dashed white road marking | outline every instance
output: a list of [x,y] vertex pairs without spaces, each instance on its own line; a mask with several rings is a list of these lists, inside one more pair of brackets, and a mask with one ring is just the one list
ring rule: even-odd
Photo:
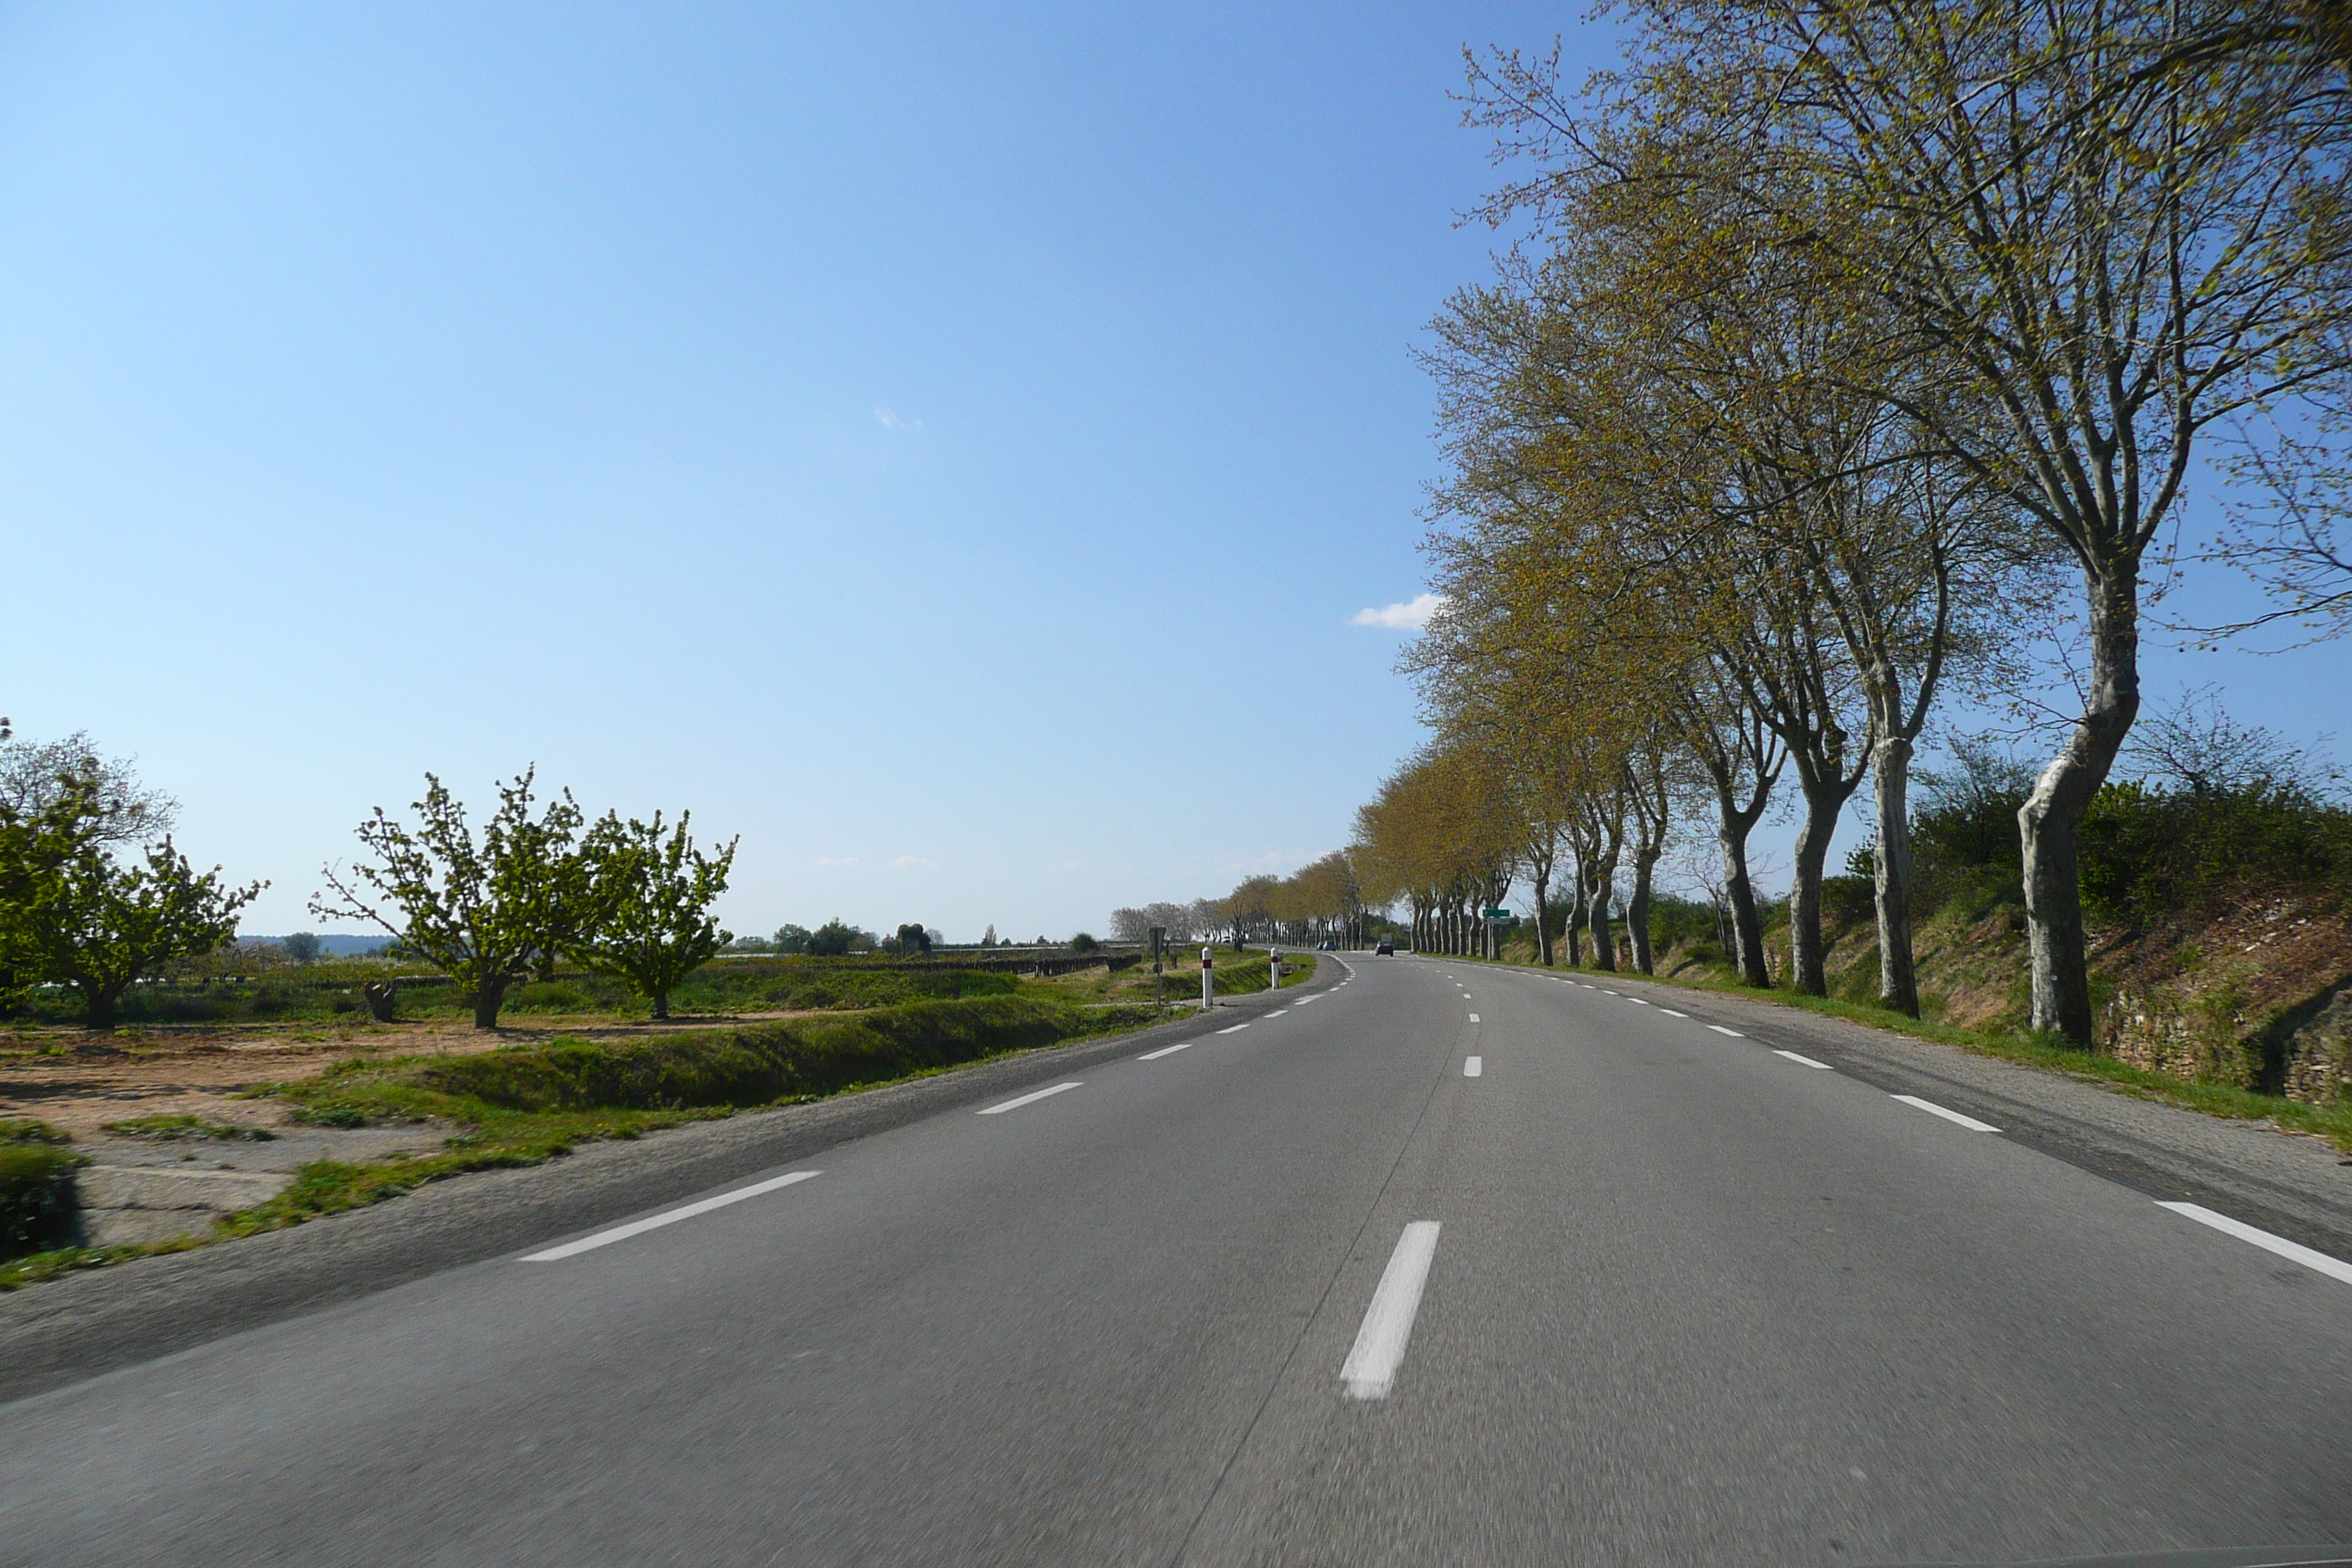
[[1822,1070],[1835,1070],[1829,1065],[1786,1049],[1774,1048],[1774,1054],[1803,1066]]
[[1686,1018],[1688,1015],[1675,1010],[1661,1006],[1658,1010],[1667,1016],[1681,1018]]
[[1347,1396],[1360,1400],[1381,1400],[1388,1395],[1407,1347],[1428,1276],[1441,1226],[1437,1221],[1409,1222],[1387,1265],[1340,1374]]
[[1069,1080],[979,1110],[975,1114],[989,1115],[1001,1114],[1059,1094],[1081,1086],[1082,1080]]
[[1467,1015],[1468,1020],[1473,1023],[1479,1023],[1481,1020],[1479,1015],[1474,1012]]
[[1604,994],[1615,996],[1622,994],[1609,988],[1599,988]]
[[1189,1048],[1200,1042],[1197,1040],[1187,1040],[1143,1054],[1134,1059],[1144,1061],[1155,1060]]
[[1282,1016],[1288,1011],[1289,1007],[1273,1010],[1264,1016],[1267,1018],[1270,1018]]
[[1243,1023],[1214,1032],[1219,1035],[1228,1035],[1246,1028],[1251,1026],[1247,1023]]
[[1649,1003],[1640,998],[1628,996],[1623,998],[1632,1002],[1635,1005],[1650,1005]]
[[523,1262],[549,1262],[562,1259],[814,1178],[823,1173],[811,1170],[791,1173],[600,1232],[524,1257]]
[[1483,1074],[1483,1058],[1473,1054],[1465,1058],[1462,1074],[1466,1078],[1480,1078]]
[[2352,1284],[2352,1265],[2192,1203],[2159,1201],[2158,1205],[2342,1281]]
[[1722,1026],[1710,1024],[1706,1026],[1714,1031],[1730,1037],[1742,1038],[1747,1037],[1738,1032]]
[[1986,1132],[2000,1132],[2000,1129],[1916,1096],[1898,1094],[1890,1097],[1899,1101],[1927,1111],[1972,1131]]

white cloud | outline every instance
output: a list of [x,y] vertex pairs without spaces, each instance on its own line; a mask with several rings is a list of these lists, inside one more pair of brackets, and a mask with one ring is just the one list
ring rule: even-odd
[[939,862],[909,854],[898,857],[891,863],[894,868],[901,869],[913,868],[938,868]]
[[1423,628],[1444,603],[1442,596],[1433,593],[1424,592],[1408,602],[1397,603],[1380,609],[1365,608],[1353,616],[1351,624],[1359,626],[1378,626],[1393,629],[1416,630]]
[[891,429],[923,429],[923,423],[919,419],[903,416],[888,407],[876,407],[875,417],[884,427]]

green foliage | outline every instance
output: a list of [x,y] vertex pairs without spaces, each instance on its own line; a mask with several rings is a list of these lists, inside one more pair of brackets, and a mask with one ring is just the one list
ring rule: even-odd
[[73,1171],[88,1163],[81,1157],[46,1142],[0,1142],[0,1258],[61,1245],[69,1238],[74,1209]]
[[1087,954],[1099,952],[1101,947],[1099,941],[1088,932],[1080,931],[1070,940],[1069,948],[1074,954]]
[[2085,908],[2095,918],[2143,926],[2175,912],[2209,910],[2249,887],[2352,887],[2352,810],[2320,799],[2300,788],[2257,780],[2224,790],[2163,789],[2135,782],[2107,784],[2094,799],[2082,825],[2081,872]]
[[845,955],[860,943],[864,933],[835,916],[814,931],[807,934],[802,949],[807,955],[814,957],[835,957]]
[[314,961],[320,956],[321,950],[320,940],[314,932],[295,932],[283,939],[283,947],[289,957],[298,963],[306,964]]
[[880,1009],[839,1020],[794,1020],[730,1031],[609,1046],[569,1039],[530,1050],[502,1051],[434,1062],[415,1074],[419,1086],[515,1110],[667,1109],[764,1103],[781,1099],[827,1094],[853,1084],[878,1082],[1010,1050],[1029,1048],[1137,1021],[1042,999],[1006,996]]
[[786,955],[801,955],[808,953],[812,933],[806,928],[788,922],[775,932],[772,941],[775,952]]
[[222,884],[218,869],[197,874],[167,837],[146,850],[142,864],[121,865],[102,844],[90,842],[47,872],[40,893],[14,917],[20,923],[22,950],[31,952],[43,975],[73,987],[80,996],[91,1027],[111,1026],[121,994],[133,982],[181,959],[212,951],[234,939],[238,911],[257,896],[266,882],[234,889]]
[[507,991],[543,957],[573,946],[607,919],[619,885],[599,875],[601,841],[579,842],[582,814],[567,791],[532,816],[534,768],[499,787],[500,802],[477,844],[462,805],[429,773],[425,797],[412,805],[423,820],[415,834],[379,808],[355,832],[380,864],[360,864],[347,882],[330,866],[323,874],[335,898],[313,897],[310,908],[321,918],[366,921],[380,926],[453,978],[472,1001],[477,1026],[494,1027]]
[[732,839],[714,857],[704,857],[688,835],[690,814],[683,813],[666,840],[658,810],[650,825],[632,818],[625,826],[609,815],[592,836],[603,893],[596,900],[604,916],[583,928],[567,952],[590,972],[624,977],[650,1002],[653,1018],[667,1018],[671,993],[730,940],[708,911],[725,887],[737,843]]
[[0,1119],[0,1145],[63,1145],[72,1141],[69,1133],[47,1122],[28,1118]]

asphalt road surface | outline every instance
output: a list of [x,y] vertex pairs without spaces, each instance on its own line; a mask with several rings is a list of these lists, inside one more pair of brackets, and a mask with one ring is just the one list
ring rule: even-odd
[[2261,1228],[2232,1230],[2031,1142],[1976,1106],[1909,1099],[1755,1026],[1731,1032],[1670,992],[1414,959],[1347,958],[1351,980],[1245,1022],[1223,1016],[983,1104],[961,1106],[599,1229],[562,1236],[0,1407],[0,1563],[1830,1563],[1989,1561],[2352,1538],[2352,1269]]

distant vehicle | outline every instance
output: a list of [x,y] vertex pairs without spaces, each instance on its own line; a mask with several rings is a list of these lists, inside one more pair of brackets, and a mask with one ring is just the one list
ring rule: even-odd
[[1383,938],[1380,941],[1375,950],[1377,955],[1385,956],[1392,956],[1394,952],[1394,946],[1391,940]]
[[1328,951],[1334,952],[1338,951],[1336,940],[1327,938],[1319,945],[1319,951]]

